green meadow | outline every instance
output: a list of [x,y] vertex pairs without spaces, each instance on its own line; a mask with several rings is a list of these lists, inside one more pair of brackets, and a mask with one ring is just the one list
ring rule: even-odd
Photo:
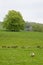
[[[41,32],[12,32],[0,31],[0,65],[43,65],[43,33]],[[33,52],[35,53],[35,56],[33,57],[32,58],[30,54]],[[18,46],[16,47],[11,47],[13,46]]]

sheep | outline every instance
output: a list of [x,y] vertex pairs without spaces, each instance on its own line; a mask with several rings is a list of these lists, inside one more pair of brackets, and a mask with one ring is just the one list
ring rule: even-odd
[[33,52],[29,55],[32,57],[36,56],[35,55],[35,53]]
[[38,44],[37,48],[41,48]]
[[2,46],[2,48],[6,48],[6,46]]
[[10,46],[7,46],[7,48],[10,48]]
[[11,48],[18,48],[18,46],[11,46]]

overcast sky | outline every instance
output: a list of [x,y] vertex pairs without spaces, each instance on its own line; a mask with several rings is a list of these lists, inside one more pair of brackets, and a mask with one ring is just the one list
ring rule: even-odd
[[43,0],[0,0],[0,20],[1,22],[6,14],[7,14],[8,10],[13,10],[11,9],[15,10],[20,11],[25,21],[34,22],[38,22],[36,23],[40,22],[38,23],[43,23]]

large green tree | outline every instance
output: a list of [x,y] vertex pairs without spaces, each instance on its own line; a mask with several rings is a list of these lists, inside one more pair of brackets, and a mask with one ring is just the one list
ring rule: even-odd
[[21,14],[20,13],[20,12],[13,10],[9,10],[7,15],[5,15],[5,17],[3,21],[3,27],[7,28],[6,29],[6,30],[13,31],[19,31],[24,29],[24,26],[25,22]]

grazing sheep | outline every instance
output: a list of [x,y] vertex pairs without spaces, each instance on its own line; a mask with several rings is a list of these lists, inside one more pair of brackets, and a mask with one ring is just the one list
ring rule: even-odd
[[32,56],[30,57],[34,57],[35,55],[35,53],[33,51],[30,55]]
[[7,48],[10,48],[10,46],[7,46]]
[[38,44],[37,48],[41,48]]
[[6,46],[2,46],[2,48],[6,48]]
[[11,48],[18,48],[18,46],[11,46]]

